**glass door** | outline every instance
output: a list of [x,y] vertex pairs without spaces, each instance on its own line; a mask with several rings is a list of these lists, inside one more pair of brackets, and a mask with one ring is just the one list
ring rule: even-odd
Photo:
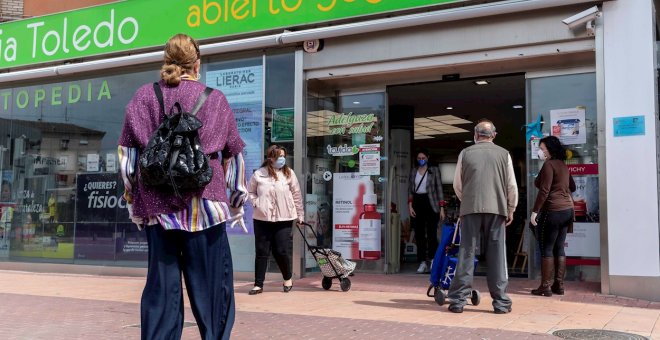
[[[578,188],[573,194],[575,215],[574,232],[567,235],[565,250],[567,257],[566,279],[600,281],[600,245],[599,202],[597,105],[596,96],[596,73],[583,73],[527,79],[527,94],[528,100],[527,121],[536,133],[533,137],[528,134],[527,158],[529,175],[527,203],[528,211],[532,207],[538,191],[534,185],[534,181],[543,163],[537,156],[538,138],[550,135],[557,136],[567,150],[567,164]],[[540,272],[540,253],[535,239],[527,232],[530,252],[530,277],[536,277]]]
[[[306,150],[305,167],[308,171],[305,200],[306,219],[314,227],[316,238],[308,229],[306,237],[312,245],[321,245],[341,252],[343,257],[358,262],[358,270],[383,272],[385,253],[385,232],[387,205],[386,195],[388,174],[387,170],[386,129],[386,99],[385,92],[325,95],[309,87],[306,120]],[[318,270],[314,258],[306,251],[306,271]]]

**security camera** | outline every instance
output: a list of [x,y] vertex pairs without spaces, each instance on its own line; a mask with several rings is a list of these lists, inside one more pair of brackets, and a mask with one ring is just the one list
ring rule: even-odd
[[565,24],[569,26],[569,28],[573,29],[592,21],[598,17],[600,13],[597,6],[593,6],[593,7],[572,16],[561,21]]

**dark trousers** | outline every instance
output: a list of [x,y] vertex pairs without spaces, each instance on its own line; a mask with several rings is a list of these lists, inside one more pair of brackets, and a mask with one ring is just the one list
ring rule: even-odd
[[458,264],[448,292],[448,298],[451,305],[465,306],[467,297],[471,295],[473,279],[475,250],[480,234],[484,241],[486,258],[487,264],[487,285],[493,300],[492,304],[495,310],[504,310],[511,306],[512,302],[505,291],[508,285],[508,278],[506,254],[505,225],[505,216],[485,213],[483,214],[472,214],[461,216],[460,232],[461,237],[458,258]]
[[292,278],[292,274],[289,256],[287,251],[291,235],[292,221],[271,222],[256,220],[254,220],[255,247],[256,251],[255,266],[255,281],[254,285],[263,288],[269,255],[271,250],[281,272],[284,280],[288,280]]
[[541,230],[539,242],[542,257],[561,257],[565,256],[564,248],[568,227],[572,223],[573,215],[573,209],[566,209],[568,210],[544,212],[544,220],[540,222]]
[[145,340],[180,339],[184,320],[184,304],[181,280],[182,272],[184,278],[189,299],[202,339],[229,339],[235,316],[232,258],[225,229],[225,222],[197,233],[178,230],[165,230],[159,225],[149,226],[145,228],[149,248],[147,281],[141,298],[141,338]]
[[429,199],[428,194],[415,194],[413,197],[413,208],[417,216],[411,219],[415,232],[415,238],[417,246],[417,258],[419,262],[430,260],[434,258],[438,243],[437,233],[439,217],[439,213],[434,212]]

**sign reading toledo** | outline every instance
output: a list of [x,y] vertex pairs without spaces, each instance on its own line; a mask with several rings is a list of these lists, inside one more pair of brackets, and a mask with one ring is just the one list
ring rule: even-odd
[[380,13],[384,13],[420,7],[460,1],[461,0],[244,0],[145,0],[135,1],[123,1],[61,13],[0,24],[0,69],[20,66],[158,46],[162,46],[168,38],[177,33],[186,32],[199,40],[275,29]]

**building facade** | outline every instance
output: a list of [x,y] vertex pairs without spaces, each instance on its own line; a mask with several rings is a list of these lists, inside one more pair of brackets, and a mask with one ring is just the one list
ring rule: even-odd
[[[414,258],[415,246],[407,210],[408,176],[418,148],[428,149],[441,174],[450,222],[460,203],[452,197],[451,180],[459,151],[470,144],[473,124],[483,117],[492,120],[499,130],[496,142],[509,150],[513,158],[521,197],[514,224],[506,230],[511,275],[536,277],[539,264],[538,250],[525,225],[537,192],[532,183],[542,164],[535,156],[539,136],[557,135],[569,150],[567,163],[579,187],[574,194],[576,225],[566,244],[572,279],[599,281],[604,293],[657,300],[660,295],[660,237],[658,199],[657,18],[655,1],[525,0],[489,1],[425,0],[406,1],[277,1],[271,2],[173,1],[164,9],[156,0],[118,2],[0,24],[0,167],[3,183],[2,208],[3,242],[0,254],[9,261],[36,261],[134,266],[144,264],[147,246],[144,236],[131,224],[120,196],[122,192],[115,153],[126,104],[138,86],[157,80],[164,42],[175,33],[186,32],[202,42],[202,82],[225,93],[234,109],[241,134],[247,143],[246,158],[250,172],[260,166],[265,148],[271,143],[284,144],[305,193],[306,218],[317,233],[305,232],[310,242],[340,250],[344,256],[356,260],[360,271],[405,273],[408,259]],[[252,272],[254,252],[252,228],[248,217],[247,230],[229,229],[236,271]],[[360,229],[364,197],[372,183],[382,227]],[[292,257],[297,276],[317,269],[299,237],[294,236]]]

